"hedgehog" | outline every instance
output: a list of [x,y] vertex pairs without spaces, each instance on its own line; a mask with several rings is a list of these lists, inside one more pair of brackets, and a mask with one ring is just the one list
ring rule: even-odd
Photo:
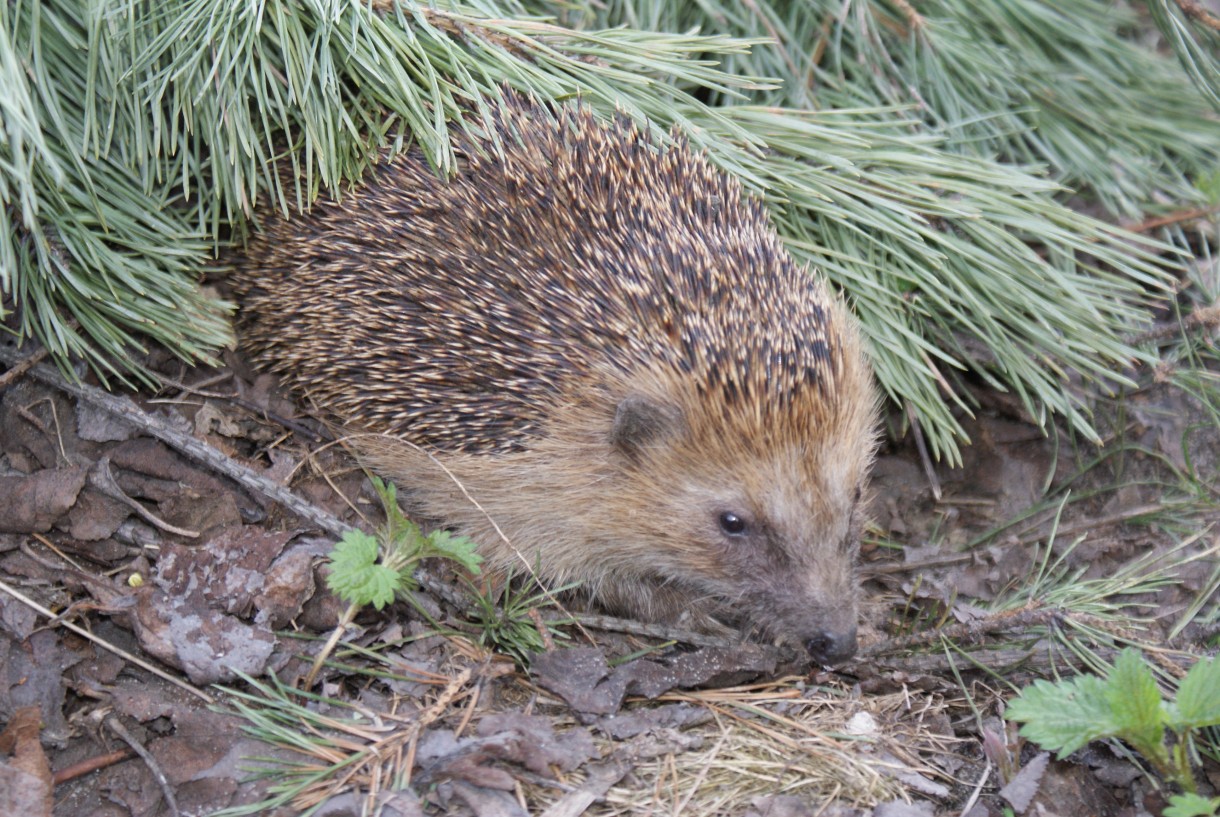
[[267,218],[231,273],[244,349],[353,434],[365,465],[398,483],[412,512],[473,538],[491,571],[503,575],[526,566],[552,587],[577,582],[586,601],[608,612],[663,624],[737,628],[757,638],[798,646],[822,666],[842,663],[856,652],[858,542],[863,492],[874,451],[877,398],[859,330],[845,305],[814,272],[796,263],[782,245],[762,203],[673,132],[669,141],[648,136],[623,115],[604,122],[581,104],[553,107],[507,92],[486,117],[450,137],[459,168],[452,178],[440,179],[417,149],[384,158],[355,189],[316,203],[306,215]]

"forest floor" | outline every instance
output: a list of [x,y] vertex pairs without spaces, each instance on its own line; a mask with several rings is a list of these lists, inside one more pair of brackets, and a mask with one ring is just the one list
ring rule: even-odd
[[[836,671],[804,667],[773,646],[743,642],[701,647],[592,628],[563,627],[527,665],[489,647],[488,625],[450,602],[471,593],[435,566],[430,587],[447,584],[449,601],[424,590],[419,598],[443,631],[406,604],[364,614],[349,628],[308,695],[296,690],[345,607],[324,588],[325,559],[334,537],[114,415],[42,381],[33,370],[0,374],[0,723],[0,814],[52,814],[62,817],[201,815],[245,805],[253,813],[416,815],[850,815],[1160,815],[1169,792],[1118,742],[1094,743],[1061,762],[1046,757],[1002,719],[1004,702],[1035,678],[1071,673],[1094,661],[1111,661],[1122,643],[1144,644],[1171,676],[1216,643],[1219,432],[1193,398],[1157,378],[1104,411],[1105,446],[1042,432],[1010,401],[983,391],[960,467],[927,466],[908,433],[885,448],[876,465],[871,530],[864,543],[861,654]],[[171,386],[132,394],[141,408],[353,526],[376,524],[380,510],[369,479],[318,423],[232,352],[218,368],[189,368],[157,354],[147,362]],[[1220,789],[1220,764],[1203,754],[1200,791]]]

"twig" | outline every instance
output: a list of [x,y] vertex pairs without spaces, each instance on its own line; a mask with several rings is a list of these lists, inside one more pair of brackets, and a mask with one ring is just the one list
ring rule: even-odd
[[317,654],[303,682],[302,689],[307,690],[312,688],[324,664],[330,656],[349,625],[353,622],[363,606],[353,603],[349,603],[330,635],[327,641]]
[[865,658],[888,652],[905,650],[913,647],[924,646],[943,639],[966,642],[977,642],[986,634],[1017,629],[1026,629],[1032,626],[1044,625],[1066,615],[1060,608],[1046,608],[1035,605],[1028,605],[1017,610],[994,614],[978,621],[966,622],[896,638],[888,639],[869,646],[860,651],[860,658]]
[[[93,643],[175,685],[210,704],[216,701],[210,695],[143,660],[109,643],[86,630],[68,621],[61,620],[57,623]],[[50,620],[54,621],[58,618],[54,613],[26,596],[4,582],[0,580],[0,589]]]
[[1220,327],[1220,303],[1198,309],[1185,317],[1181,321],[1171,322],[1159,325],[1130,339],[1129,344],[1138,345],[1154,340],[1159,340],[1178,335],[1199,327],[1213,329]]
[[150,752],[126,730],[115,716],[109,714],[104,721],[106,726],[131,747],[134,752],[139,755],[155,778],[165,800],[169,813],[174,817],[179,817],[180,812],[169,781],[160,766]]
[[[1080,533],[1096,532],[1100,529],[1125,523],[1138,517],[1151,515],[1166,508],[1166,503],[1160,502],[1136,506],[1107,516],[1086,519],[1063,525],[1054,529],[1055,538],[1062,539]],[[1018,537],[1018,543],[1027,544],[1037,541],[1048,534],[1044,532],[1035,531],[1028,534],[1023,534]]]
[[[85,573],[85,568],[42,534],[34,533],[30,537],[52,552],[78,572]],[[23,540],[18,547],[25,555],[56,573],[63,571],[63,564],[54,562],[33,550],[28,540]]]
[[0,375],[0,389],[5,388],[35,365],[47,357],[48,351],[45,347],[41,347],[23,361],[11,367],[7,371]]
[[127,495],[116,482],[110,468],[110,460],[108,456],[103,456],[90,471],[89,478],[90,485],[110,497],[132,509],[135,513],[155,527],[163,531],[188,538],[198,538],[201,532],[174,526],[162,520],[138,502]]
[[[734,648],[741,640],[701,633],[661,624],[652,624],[598,614],[580,613],[570,615],[580,623],[591,628],[613,632],[618,632],[658,639],[664,641],[677,641],[703,647]],[[569,615],[544,616],[548,620],[557,623],[562,623],[569,620]]]
[[[241,465],[206,443],[178,430],[163,420],[142,410],[130,399],[116,396],[86,384],[68,382],[53,369],[45,364],[38,364],[29,369],[31,376],[94,406],[98,407],[131,424],[178,451],[240,484],[244,487],[263,494],[278,502],[303,519],[335,537],[341,536],[350,528],[334,516],[296,496],[292,491]],[[0,361],[10,366],[19,364],[24,358],[15,350],[0,347]]]
[[942,497],[942,489],[929,455],[918,417],[909,401],[905,407],[906,412],[925,474],[927,478],[935,500],[939,502]]
[[55,785],[67,782],[123,761],[133,756],[133,749],[124,749],[93,757],[76,763],[54,772],[53,779]]
[[1132,232],[1139,233],[1148,232],[1169,225],[1214,215],[1217,211],[1216,206],[1189,209],[1146,220],[1125,228]]
[[533,623],[542,641],[545,652],[553,652],[555,648],[554,642],[551,636],[550,631],[537,608],[532,608],[527,611],[527,614]]
[[978,558],[978,554],[973,551],[968,551],[961,553],[949,554],[918,561],[862,565],[860,571],[862,576],[866,578],[882,575],[910,573],[919,573],[925,570],[956,565],[971,562]]
[[[1165,508],[1164,502],[1136,506],[1107,516],[1084,519],[1055,528],[1054,535],[1058,540],[1080,533],[1095,533],[1105,528],[1126,523],[1134,519],[1152,514]],[[948,554],[914,562],[903,562],[862,565],[861,574],[866,578],[874,576],[908,573],[917,573],[930,569],[952,566],[970,562],[980,557],[973,549],[964,552]],[[1048,532],[1042,529],[1048,519],[1019,529],[1023,532],[1015,539],[1018,544],[1029,544],[1047,538]]]
[[1220,33],[1220,18],[1212,14],[1200,3],[1195,0],[1176,0],[1176,3],[1184,14],[1202,24]]

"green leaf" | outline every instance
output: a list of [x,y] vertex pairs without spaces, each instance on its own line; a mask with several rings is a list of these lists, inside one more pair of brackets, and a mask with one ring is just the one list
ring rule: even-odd
[[428,535],[427,542],[435,555],[455,561],[472,573],[478,573],[483,559],[475,550],[477,545],[466,536],[455,536],[448,531],[439,528]]
[[1106,696],[1112,716],[1118,724],[1120,736],[1149,758],[1158,751],[1163,751],[1164,727],[1165,718],[1160,690],[1150,669],[1137,650],[1128,647],[1120,653],[1106,683]]
[[1163,812],[1164,817],[1214,817],[1220,813],[1220,798],[1208,798],[1192,793],[1185,793],[1170,796],[1170,804]]
[[386,516],[385,529],[385,540],[402,553],[404,559],[413,561],[418,559],[422,536],[418,525],[403,514],[397,500],[396,486],[391,482],[384,481],[372,475],[371,482],[382,504]]
[[371,604],[379,610],[391,603],[400,584],[398,572],[377,563],[379,548],[377,539],[359,530],[349,530],[337,544],[331,554],[331,572],[327,577],[327,584],[330,590],[349,603],[362,606]]
[[347,531],[335,546],[330,555],[332,565],[335,570],[358,570],[376,563],[379,551],[379,545],[377,539],[358,529],[353,529]]
[[1220,724],[1220,660],[1212,658],[1198,661],[1181,681],[1176,698],[1176,721],[1173,725],[1177,731]]
[[1019,734],[1046,748],[1058,752],[1057,758],[1062,759],[1093,740],[1118,735],[1119,724],[1114,720],[1106,694],[1106,683],[1099,678],[1089,675],[1053,683],[1040,680],[1024,690],[1018,698],[1009,703],[1007,714],[1008,719],[1024,722]]

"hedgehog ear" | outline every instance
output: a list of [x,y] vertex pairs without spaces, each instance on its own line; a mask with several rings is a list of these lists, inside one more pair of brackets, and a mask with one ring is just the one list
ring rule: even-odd
[[677,433],[681,425],[680,413],[674,408],[643,396],[632,395],[625,398],[618,404],[610,437],[611,446],[630,456],[638,455],[643,449],[670,437]]

